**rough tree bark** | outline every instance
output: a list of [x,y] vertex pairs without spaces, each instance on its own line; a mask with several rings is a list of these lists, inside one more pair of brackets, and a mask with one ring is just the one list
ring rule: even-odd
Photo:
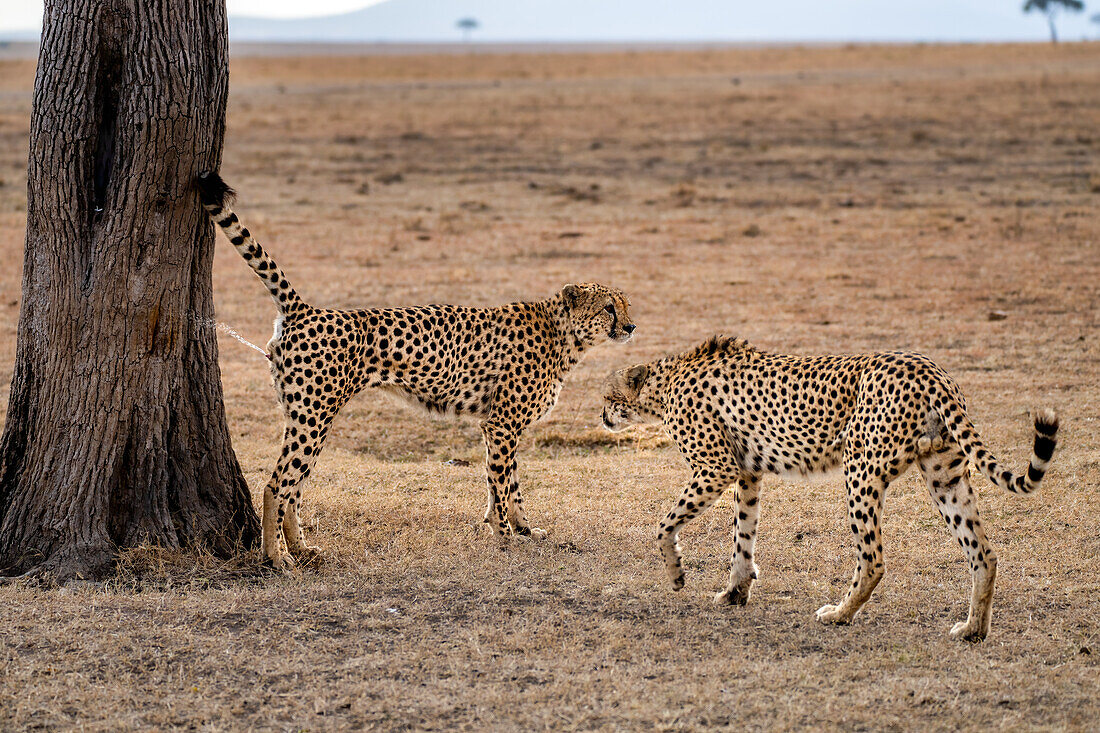
[[225,422],[212,303],[213,231],[190,183],[197,172],[219,167],[228,85],[225,0],[47,0],[31,121],[26,242],[16,361],[0,454],[0,573],[47,572],[58,578],[101,576],[110,571],[118,548],[148,541],[168,547],[204,546],[224,554],[255,543],[259,527]]

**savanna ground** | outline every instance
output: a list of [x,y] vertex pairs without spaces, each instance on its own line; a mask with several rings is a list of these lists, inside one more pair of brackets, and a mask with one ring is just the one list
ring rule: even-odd
[[[288,578],[259,571],[254,557],[229,562],[141,551],[124,554],[117,581],[52,590],[25,586],[0,588],[0,725],[7,728],[422,729],[974,728],[1086,729],[1100,720],[1100,437],[1100,217],[1100,45],[869,47],[383,57],[237,57],[234,62],[223,175],[241,191],[239,212],[310,302],[341,307],[450,302],[484,305],[547,296],[569,281],[597,280],[629,291],[639,329],[634,343],[599,348],[568,378],[558,409],[525,438],[519,467],[531,518],[550,538],[498,547],[483,528],[483,469],[476,425],[432,422],[368,393],[344,408],[305,504],[311,537],[329,553],[325,564]],[[969,582],[963,556],[941,523],[915,470],[895,483],[885,504],[887,576],[851,627],[822,627],[812,612],[843,594],[854,562],[839,477],[808,484],[772,479],[764,485],[758,558],[763,574],[747,608],[714,608],[709,599],[725,582],[732,521],[724,502],[682,533],[689,584],[673,594],[653,545],[656,522],[678,495],[687,475],[680,458],[656,431],[612,436],[597,429],[599,381],[615,367],[685,348],[718,331],[742,335],[768,350],[809,353],[909,348],[931,355],[960,381],[986,443],[1019,470],[1030,451],[1029,408],[1052,405],[1063,415],[1063,444],[1040,494],[1020,499],[974,478],[1000,564],[992,634],[981,646],[951,642],[946,631],[966,614]],[[10,380],[19,297],[32,62],[6,61],[0,69],[0,326],[0,384]],[[221,358],[228,416],[240,461],[257,500],[277,453],[281,429],[264,358],[224,337]],[[274,308],[251,272],[222,241],[215,266],[217,317],[259,344],[267,340]]]

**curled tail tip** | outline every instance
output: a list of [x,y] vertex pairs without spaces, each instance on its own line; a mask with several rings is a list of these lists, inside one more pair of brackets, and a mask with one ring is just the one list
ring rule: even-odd
[[226,184],[217,172],[211,171],[202,171],[195,179],[195,184],[200,194],[200,199],[203,205],[209,207],[223,208],[234,197],[236,192]]
[[1046,436],[1050,437],[1055,435],[1059,428],[1059,420],[1054,410],[1049,408],[1044,408],[1037,412],[1034,419],[1034,423],[1036,431]]
[[[1034,425],[1036,433],[1034,443],[1032,465],[1044,470],[1051,459],[1057,445],[1057,433],[1059,425],[1057,417],[1053,410],[1049,409],[1040,410],[1035,416]],[[1038,477],[1042,477],[1042,471],[1038,471]]]
[[1009,489],[1018,493],[1030,493],[1038,489],[1045,475],[1057,446],[1058,419],[1054,411],[1048,408],[1036,412],[1034,419],[1035,434],[1031,459],[1025,476],[1019,477]]

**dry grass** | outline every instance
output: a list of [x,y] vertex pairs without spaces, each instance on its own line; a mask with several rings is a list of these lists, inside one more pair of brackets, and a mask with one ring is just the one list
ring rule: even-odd
[[[330,553],[324,564],[294,577],[273,576],[247,556],[231,562],[146,548],[123,555],[119,577],[105,586],[0,589],[0,728],[512,729],[885,728],[1089,728],[1100,718],[1098,659],[1100,264],[1097,178],[1100,174],[1100,46],[835,48],[589,55],[245,59],[234,62],[224,174],[241,192],[240,213],[313,303],[343,306],[443,301],[486,304],[547,295],[569,280],[600,280],[631,292],[640,333],[634,344],[597,350],[568,381],[558,410],[526,438],[520,468],[531,515],[551,538],[499,547],[482,527],[483,480],[476,426],[428,422],[369,394],[345,408],[307,498],[311,535]],[[1051,404],[1064,415],[1064,445],[1039,496],[1016,499],[977,481],[1001,566],[992,635],[980,647],[951,643],[945,632],[966,613],[966,566],[913,473],[893,485],[885,521],[888,575],[851,628],[821,628],[811,613],[843,592],[853,563],[837,479],[808,485],[774,480],[764,490],[757,593],[745,609],[713,609],[708,599],[723,584],[731,519],[722,504],[683,533],[689,585],[677,595],[668,590],[652,541],[655,524],[686,478],[679,456],[656,434],[610,436],[596,431],[599,380],[612,368],[686,346],[716,331],[737,333],[768,349],[812,353],[905,347],[924,351],[957,376],[987,443],[1016,466],[1027,460],[1029,407]],[[16,62],[0,64],[0,252],[11,265],[0,274],[0,401],[6,400],[18,308],[30,67]],[[278,418],[263,359],[226,338],[221,355],[231,429],[250,486],[261,487],[277,452]],[[219,252],[215,270],[218,317],[262,344],[273,310],[248,270],[227,246]]]

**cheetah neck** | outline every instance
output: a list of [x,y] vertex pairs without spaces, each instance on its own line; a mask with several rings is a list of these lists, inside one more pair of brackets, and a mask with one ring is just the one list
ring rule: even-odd
[[681,383],[690,377],[690,373],[720,362],[724,371],[742,369],[763,353],[742,338],[724,337],[713,337],[694,349],[680,354],[667,356],[650,364],[649,388],[646,392],[643,407],[659,415],[666,415],[673,385]]
[[644,396],[640,401],[645,410],[655,415],[664,416],[667,410],[669,399],[670,373],[678,364],[678,360],[674,357],[666,357],[649,364],[650,373],[647,379],[647,387],[644,391]]
[[546,305],[558,332],[558,345],[561,364],[561,374],[568,372],[582,359],[589,345],[576,338],[573,327],[571,311],[562,298],[558,296],[548,301]]

